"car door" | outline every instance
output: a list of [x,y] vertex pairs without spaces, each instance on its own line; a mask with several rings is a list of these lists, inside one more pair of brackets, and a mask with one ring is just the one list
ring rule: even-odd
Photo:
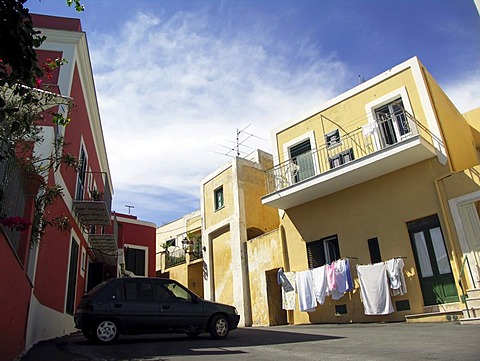
[[152,284],[148,279],[132,279],[121,279],[114,291],[110,299],[110,309],[113,314],[122,320],[125,332],[149,332],[158,329],[160,320],[160,312],[159,305],[154,296]]
[[170,330],[179,331],[187,331],[200,330],[203,325],[203,301],[180,284],[173,280],[154,280],[154,288],[155,294],[159,302],[160,314],[160,329],[164,331]]

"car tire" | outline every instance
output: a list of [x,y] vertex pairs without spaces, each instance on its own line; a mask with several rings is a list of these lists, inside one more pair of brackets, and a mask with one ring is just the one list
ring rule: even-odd
[[192,338],[197,338],[199,336],[200,332],[196,331],[194,332],[186,332],[186,334],[188,337],[194,339]]
[[119,330],[118,323],[113,320],[101,320],[95,328],[94,335],[95,339],[98,343],[105,344],[109,344],[114,342],[119,336]]
[[217,340],[221,339],[225,339],[228,335],[230,330],[229,325],[227,318],[223,315],[217,315],[212,318],[210,323],[209,326],[209,332],[212,338]]

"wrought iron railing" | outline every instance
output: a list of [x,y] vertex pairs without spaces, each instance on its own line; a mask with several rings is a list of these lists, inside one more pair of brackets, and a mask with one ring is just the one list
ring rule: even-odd
[[359,159],[392,146],[415,136],[420,136],[432,144],[441,144],[440,140],[434,136],[430,131],[406,111],[396,113],[390,117],[386,117],[344,134],[338,139],[334,139],[298,156],[283,162],[270,169],[266,170],[266,186],[267,194],[278,191],[321,174],[332,170],[352,161]]
[[173,267],[173,266],[185,263],[186,261],[185,251],[181,248],[177,248],[172,251],[166,254],[165,263],[166,268]]
[[75,202],[87,201],[104,202],[109,215],[111,214],[112,196],[109,183],[108,173],[104,172],[85,172],[84,174],[77,177],[77,188],[75,198]]
[[190,253],[190,261],[192,261],[203,258],[202,243],[198,241],[196,241],[193,245],[193,249]]

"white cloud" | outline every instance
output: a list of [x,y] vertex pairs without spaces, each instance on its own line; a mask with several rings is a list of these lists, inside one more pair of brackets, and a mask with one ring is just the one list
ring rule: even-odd
[[458,109],[463,113],[471,110],[480,107],[480,70],[466,75],[447,84],[443,87],[446,93]]
[[[260,34],[256,31],[233,34],[226,28],[220,34],[209,27],[209,19],[202,16],[179,13],[169,19],[138,13],[116,34],[91,37],[91,54],[104,131],[116,198],[128,203],[145,202],[137,191],[133,199],[127,202],[124,195],[133,188],[147,190],[152,195],[149,202],[158,203],[158,220],[169,221],[160,214],[162,199],[169,192],[189,196],[191,209],[177,209],[178,216],[198,208],[200,180],[229,159],[214,152],[227,153],[226,147],[233,147],[237,128],[241,129],[251,124],[247,131],[267,141],[252,137],[245,144],[253,148],[261,148],[271,153],[270,134],[272,129],[334,96],[343,85],[347,71],[342,63],[323,55],[304,39],[300,45],[277,43],[266,34]],[[143,205],[154,212],[156,205]],[[288,61],[293,58],[297,61],[293,64]],[[186,206],[179,201],[178,208]]]

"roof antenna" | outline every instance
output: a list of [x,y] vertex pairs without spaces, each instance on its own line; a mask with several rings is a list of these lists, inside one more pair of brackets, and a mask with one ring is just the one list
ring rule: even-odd
[[358,76],[359,82],[359,84],[361,84],[365,82],[365,77],[361,75]]
[[131,208],[135,208],[135,207],[130,205],[126,205],[124,206],[128,208],[128,212],[129,216],[131,213],[130,212]]

